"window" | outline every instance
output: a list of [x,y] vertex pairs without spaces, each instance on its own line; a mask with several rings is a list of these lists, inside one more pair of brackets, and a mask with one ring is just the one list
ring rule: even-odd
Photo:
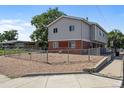
[[75,41],[69,41],[69,48],[75,48]]
[[53,48],[58,48],[59,46],[58,42],[53,42]]
[[69,31],[74,31],[74,25],[70,25],[69,27]]
[[101,36],[101,32],[99,32],[100,37]]
[[53,30],[53,33],[57,33],[58,31],[57,27],[56,29],[55,27]]

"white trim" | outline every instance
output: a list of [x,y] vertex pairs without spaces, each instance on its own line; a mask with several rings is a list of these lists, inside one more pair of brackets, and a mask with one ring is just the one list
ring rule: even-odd
[[106,35],[107,33],[104,28],[99,25],[98,23],[92,22],[91,21],[92,25],[93,25],[97,26],[100,30],[101,28],[101,31],[105,33]]
[[46,26],[48,27],[55,23],[56,22],[60,19],[64,17],[65,16],[61,16]]
[[80,39],[62,39],[60,40],[47,40],[50,41],[65,41],[76,40],[82,40]]
[[83,21],[88,24],[90,25],[92,24],[83,18],[71,16],[61,16],[46,26],[49,27],[50,26],[62,18],[68,18],[77,20],[82,21]]
[[92,22],[88,21],[85,19],[80,17],[70,16],[61,16],[46,26],[48,27],[55,23],[62,18],[68,18],[82,21],[90,25],[94,25],[98,26],[101,30],[107,34],[106,30],[101,26],[97,23],[96,22]]
[[90,40],[86,39],[82,39],[82,41],[92,42]]
[[56,48],[54,49],[59,48],[59,44],[58,41],[54,41],[52,44],[52,48]]
[[[48,43],[50,41],[54,42],[55,41],[71,41],[75,40],[73,41],[81,40],[81,39],[63,39],[61,40],[48,40]],[[92,41],[86,39],[82,39],[83,40],[81,41],[92,42]]]
[[75,40],[72,40],[68,42],[69,44],[69,46],[67,47],[72,48],[76,48],[76,44]]

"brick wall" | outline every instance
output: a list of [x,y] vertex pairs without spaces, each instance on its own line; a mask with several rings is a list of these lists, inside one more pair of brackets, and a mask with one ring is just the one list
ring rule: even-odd
[[83,49],[87,49],[90,48],[90,42],[82,41],[83,47]]
[[[59,41],[59,48],[58,49],[65,49],[68,48],[68,41]],[[80,40],[77,40],[75,41],[76,47],[75,49],[80,49],[81,48],[81,41]],[[52,44],[54,41],[50,41],[48,43],[49,46],[48,46],[48,49],[55,49],[53,47]],[[57,48],[56,49],[57,49]]]
[[[58,41],[59,43],[59,48],[55,48],[58,49],[64,49],[68,48],[68,41]],[[83,49],[87,49],[90,48],[90,42],[82,41],[82,45]],[[81,40],[75,40],[76,47],[74,48],[77,49],[81,49]],[[52,44],[54,41],[49,41],[48,45],[49,43],[49,47],[47,48],[51,49],[55,49],[51,47],[53,47]]]
[[64,48],[68,48],[68,41],[59,41],[59,47]]
[[[89,42],[78,40],[75,41],[76,47],[75,48],[71,48],[69,49],[69,53],[74,54],[87,54],[87,51],[81,50],[77,50],[80,49],[81,49],[81,41],[82,43],[82,47],[83,49],[87,49],[90,48],[90,42]],[[59,52],[60,49],[62,52],[63,53],[68,53],[68,48],[67,50],[68,46],[68,41],[59,41],[59,48],[52,48],[52,43],[55,41],[50,41],[49,44],[49,52],[55,52],[53,53]],[[53,51],[50,51],[51,50]]]

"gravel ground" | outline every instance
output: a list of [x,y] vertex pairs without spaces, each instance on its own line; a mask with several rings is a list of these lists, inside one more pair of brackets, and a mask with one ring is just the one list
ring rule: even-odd
[[[87,68],[91,68],[97,64],[103,57],[104,56],[91,56],[90,59],[91,60],[89,63],[88,58],[88,56],[84,55],[76,55],[70,54],[69,57],[70,62],[68,64],[67,57],[69,55],[65,54],[60,54],[50,53],[48,57],[48,60],[51,64],[46,63],[46,54],[41,56],[41,55],[34,53],[33,52],[31,59],[35,61],[30,61],[30,56],[27,54],[21,54],[21,57],[19,60],[18,58],[20,55],[15,55],[12,57],[8,57],[0,56],[0,73],[6,75],[10,77],[16,77],[25,75],[29,73],[42,73],[57,72],[55,73],[62,72],[77,72],[82,71],[82,70]],[[56,63],[58,64],[53,64]],[[24,60],[25,59],[27,60]],[[64,62],[66,63],[63,63]]]

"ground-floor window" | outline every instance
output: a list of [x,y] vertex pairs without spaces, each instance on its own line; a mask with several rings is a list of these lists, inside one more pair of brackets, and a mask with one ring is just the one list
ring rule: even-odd
[[69,48],[75,48],[76,46],[75,41],[69,41]]
[[59,43],[57,42],[53,42],[52,46],[54,47],[52,48],[58,48],[59,47]]

